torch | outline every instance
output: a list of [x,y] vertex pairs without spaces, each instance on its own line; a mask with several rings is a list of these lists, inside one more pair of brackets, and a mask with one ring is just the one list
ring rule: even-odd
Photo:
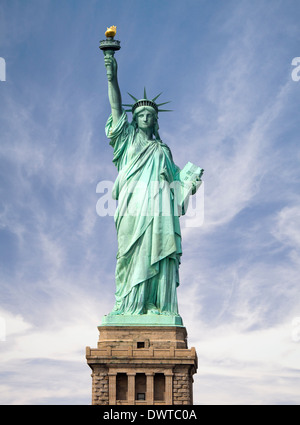
[[[115,51],[120,50],[120,41],[118,40],[114,40],[114,36],[116,35],[116,26],[111,26],[109,29],[108,27],[106,33],[105,31],[106,40],[104,40],[100,41],[100,45],[99,47],[102,51],[103,49],[104,56],[109,56],[113,57],[115,53]],[[111,67],[107,67],[107,77],[110,82],[112,71]]]

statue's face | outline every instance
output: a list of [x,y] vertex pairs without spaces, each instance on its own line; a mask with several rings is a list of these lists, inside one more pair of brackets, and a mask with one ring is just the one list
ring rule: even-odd
[[153,128],[155,123],[155,111],[150,107],[141,107],[136,110],[136,119],[138,127],[138,128],[143,129]]

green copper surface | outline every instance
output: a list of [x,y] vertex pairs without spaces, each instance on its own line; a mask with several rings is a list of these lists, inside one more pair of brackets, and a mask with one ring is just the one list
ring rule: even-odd
[[[158,108],[149,106],[137,106],[134,110],[132,122],[128,121],[127,115],[122,106],[122,100],[117,78],[117,63],[115,57],[106,53],[104,57],[108,80],[108,94],[112,112],[107,121],[105,130],[113,150],[113,161],[119,173],[113,188],[113,198],[119,201],[115,216],[115,222],[118,239],[118,248],[115,278],[116,280],[115,305],[113,309],[102,321],[103,325],[119,325],[182,326],[182,320],[178,312],[177,289],[179,282],[179,268],[182,252],[179,216],[185,213],[186,199],[199,188],[203,170],[190,163],[186,164],[187,170],[181,170],[174,163],[170,149],[160,138],[158,131]],[[183,174],[193,178],[188,183],[183,181]],[[139,101],[134,96],[130,95],[134,101]],[[147,99],[146,89],[143,98]],[[155,102],[159,95],[150,101]]]
[[183,326],[182,318],[178,315],[176,316],[154,315],[145,314],[139,315],[131,315],[107,315],[102,317],[102,321],[101,325],[110,326]]

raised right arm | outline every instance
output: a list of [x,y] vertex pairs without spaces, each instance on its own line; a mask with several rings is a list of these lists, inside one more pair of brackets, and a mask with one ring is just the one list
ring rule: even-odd
[[104,56],[105,66],[107,70],[108,84],[108,95],[111,108],[113,123],[113,127],[116,125],[122,114],[122,101],[117,76],[117,63],[115,58],[110,55]]

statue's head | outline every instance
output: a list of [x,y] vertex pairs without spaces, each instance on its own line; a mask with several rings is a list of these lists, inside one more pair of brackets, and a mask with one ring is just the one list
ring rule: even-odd
[[136,103],[132,104],[126,104],[123,106],[128,106],[132,109],[126,111],[132,111],[133,117],[132,124],[137,128],[148,128],[152,126],[152,134],[154,134],[157,140],[159,139],[158,128],[158,112],[162,112],[167,110],[160,110],[159,107],[170,102],[166,102],[159,104],[155,102],[161,93],[151,100],[147,98],[146,91],[144,88],[144,98],[139,100],[135,97],[129,93],[128,93]]
[[154,109],[150,106],[141,106],[137,108],[136,108],[133,114],[133,122],[137,124],[135,125],[139,128],[154,128],[154,126],[157,122],[158,118],[158,114],[155,109]]
[[151,129],[152,135],[159,139],[158,130],[159,129],[158,122],[158,114],[156,110],[150,106],[141,106],[137,108],[136,108],[133,114],[132,124],[133,124],[136,129]]

